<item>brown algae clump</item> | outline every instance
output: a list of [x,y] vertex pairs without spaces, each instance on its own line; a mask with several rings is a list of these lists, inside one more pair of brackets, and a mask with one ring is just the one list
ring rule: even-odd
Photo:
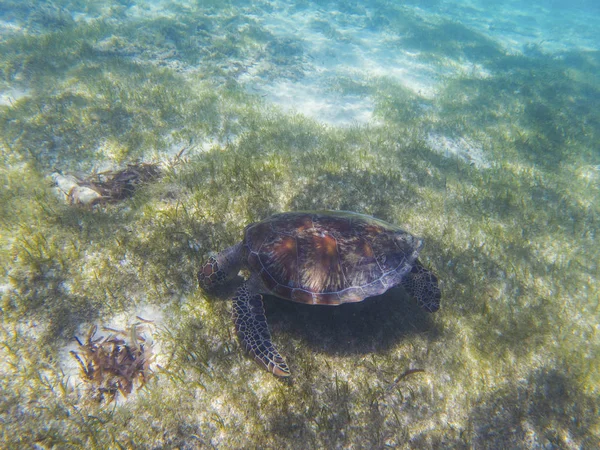
[[103,330],[111,332],[107,337],[101,336],[96,339],[97,326],[93,325],[90,329],[84,344],[76,337],[75,338],[79,344],[79,352],[74,351],[70,352],[80,365],[82,378],[88,384],[90,396],[96,401],[101,402],[107,398],[109,402],[115,399],[119,392],[126,398],[133,390],[134,385],[138,383],[138,389],[144,386],[153,374],[150,365],[154,358],[152,342],[147,340],[139,334],[143,325],[135,324],[127,331],[114,330],[103,326]]
[[52,179],[59,190],[65,194],[69,204],[84,205],[92,205],[100,203],[112,203],[131,197],[140,184],[150,182],[159,177],[161,172],[157,164],[147,163],[129,164],[125,169],[117,171],[106,171],[81,179],[72,175],[64,175],[57,173],[52,174]]

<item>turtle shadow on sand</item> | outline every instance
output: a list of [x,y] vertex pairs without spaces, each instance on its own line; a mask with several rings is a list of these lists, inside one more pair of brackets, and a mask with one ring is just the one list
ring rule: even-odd
[[[281,345],[286,335],[299,340],[316,352],[323,352],[334,355],[364,355],[375,352],[385,352],[408,336],[425,333],[429,339],[436,339],[440,334],[432,315],[418,306],[416,301],[400,287],[395,287],[381,295],[368,298],[361,302],[344,304],[336,306],[303,304],[281,299],[275,296],[266,294],[263,297],[265,312],[275,343]],[[218,290],[212,294],[216,301],[228,301],[245,279],[239,276],[225,286],[220,286]],[[291,350],[289,356],[294,357]]]
[[275,342],[280,341],[284,334],[298,339],[315,351],[338,355],[352,355],[386,351],[408,336],[416,334],[427,334],[430,339],[434,339],[440,334],[431,314],[421,309],[413,298],[401,288],[394,288],[381,295],[369,298],[359,303],[350,303],[337,306],[317,305],[308,305],[286,301],[270,295],[264,295],[264,304],[267,318]]

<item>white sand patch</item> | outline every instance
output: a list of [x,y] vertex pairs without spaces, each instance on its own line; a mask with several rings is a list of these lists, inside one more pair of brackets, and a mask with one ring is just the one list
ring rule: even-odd
[[457,157],[468,163],[476,166],[480,168],[490,168],[490,163],[486,158],[483,149],[470,139],[465,137],[451,138],[433,133],[429,133],[426,139],[427,144],[434,150],[447,157]]
[[263,92],[266,100],[280,106],[287,111],[294,111],[332,125],[339,126],[348,126],[358,123],[366,123],[372,121],[373,103],[369,98],[363,98],[359,96],[344,96],[329,92],[315,80],[303,80],[299,82],[288,80],[281,80],[269,86],[256,88]]
[[[432,98],[435,94],[440,77],[447,72],[447,68],[425,64],[418,59],[419,54],[402,48],[397,38],[386,34],[361,28],[360,22],[353,26],[346,22],[341,26],[335,23],[335,14],[327,14],[322,11],[308,9],[289,15],[279,12],[260,18],[261,24],[278,38],[296,40],[302,43],[306,63],[304,77],[298,80],[286,79],[274,83],[250,72],[240,80],[271,102],[287,110],[296,111],[331,125],[344,126],[373,122],[373,100],[367,95],[345,94],[333,91],[328,85],[337,78],[344,77],[358,82],[383,77],[391,78],[423,97]],[[319,24],[330,21],[335,31],[319,29]]]
[[574,7],[566,2],[562,7],[558,2],[551,4],[545,4],[515,0],[507,0],[500,2],[492,2],[480,0],[445,2],[439,11],[447,18],[458,22],[483,34],[499,44],[508,51],[513,53],[528,52],[532,49],[550,53],[557,53],[574,49],[583,50],[597,49],[600,38],[600,28],[593,16],[599,12]]
[[15,87],[11,87],[11,88],[0,92],[0,106],[5,105],[9,105],[9,106],[13,104],[22,98],[29,96],[29,89],[22,89]]
[[6,36],[12,33],[21,32],[22,32],[22,26],[15,21],[12,21],[0,20],[0,35],[2,35]]
[[[411,48],[404,48],[402,35],[363,27],[363,16],[341,12],[329,7],[296,9],[289,8],[284,4],[274,3],[275,9],[272,13],[253,17],[277,38],[294,40],[302,43],[305,58],[304,77],[296,80],[288,79],[274,83],[258,75],[254,76],[250,72],[241,81],[264,96],[267,100],[288,110],[294,110],[329,124],[340,126],[373,121],[373,100],[366,95],[345,95],[327,89],[326,82],[337,77],[346,77],[357,82],[382,77],[390,78],[424,98],[432,99],[436,95],[443,80],[458,74],[465,74],[486,78],[491,73],[480,63],[462,59],[452,59],[445,55],[434,61],[424,59],[420,53]],[[413,12],[425,22],[455,21],[488,38],[509,53],[562,52],[575,48],[595,48],[600,38],[600,28],[592,26],[589,18],[590,12],[574,8],[566,8],[557,14],[556,9],[517,1],[489,2],[472,0],[467,2],[445,1],[430,8],[412,8]],[[453,149],[461,146],[449,144]]]
[[[162,0],[142,1],[138,0],[128,8],[128,14],[131,18],[136,20],[143,19],[151,19],[159,17],[174,17],[175,15],[172,10],[173,2],[168,0]],[[178,2],[185,6],[185,2]]]

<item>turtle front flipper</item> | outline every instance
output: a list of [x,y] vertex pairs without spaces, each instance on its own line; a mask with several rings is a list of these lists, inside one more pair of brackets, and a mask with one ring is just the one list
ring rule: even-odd
[[236,331],[240,340],[244,346],[260,364],[264,365],[270,372],[279,377],[287,377],[291,375],[288,366],[271,341],[271,335],[266,320],[262,297],[259,293],[254,292],[251,281],[246,281],[237,291],[233,299],[233,306],[232,315],[235,325]]
[[440,306],[441,292],[438,285],[437,277],[430,271],[421,265],[420,261],[416,260],[411,272],[404,277],[401,283],[408,293],[415,297],[419,306],[429,312],[434,312],[438,310]]

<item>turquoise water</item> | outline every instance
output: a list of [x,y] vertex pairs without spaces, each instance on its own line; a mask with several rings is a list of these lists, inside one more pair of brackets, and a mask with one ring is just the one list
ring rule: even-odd
[[[0,448],[600,448],[600,367],[598,265],[600,250],[597,235],[600,212],[600,7],[594,1],[369,1],[85,1],[24,2],[0,1],[0,268]],[[360,303],[331,307],[294,304],[269,295],[263,300],[273,339],[293,374],[282,382],[254,363],[235,336],[229,298],[245,272],[220,294],[198,290],[196,275],[206,258],[242,240],[244,227],[278,212],[323,209],[355,211],[398,225],[426,241],[419,260],[441,280],[441,310],[426,314],[400,287]]]

